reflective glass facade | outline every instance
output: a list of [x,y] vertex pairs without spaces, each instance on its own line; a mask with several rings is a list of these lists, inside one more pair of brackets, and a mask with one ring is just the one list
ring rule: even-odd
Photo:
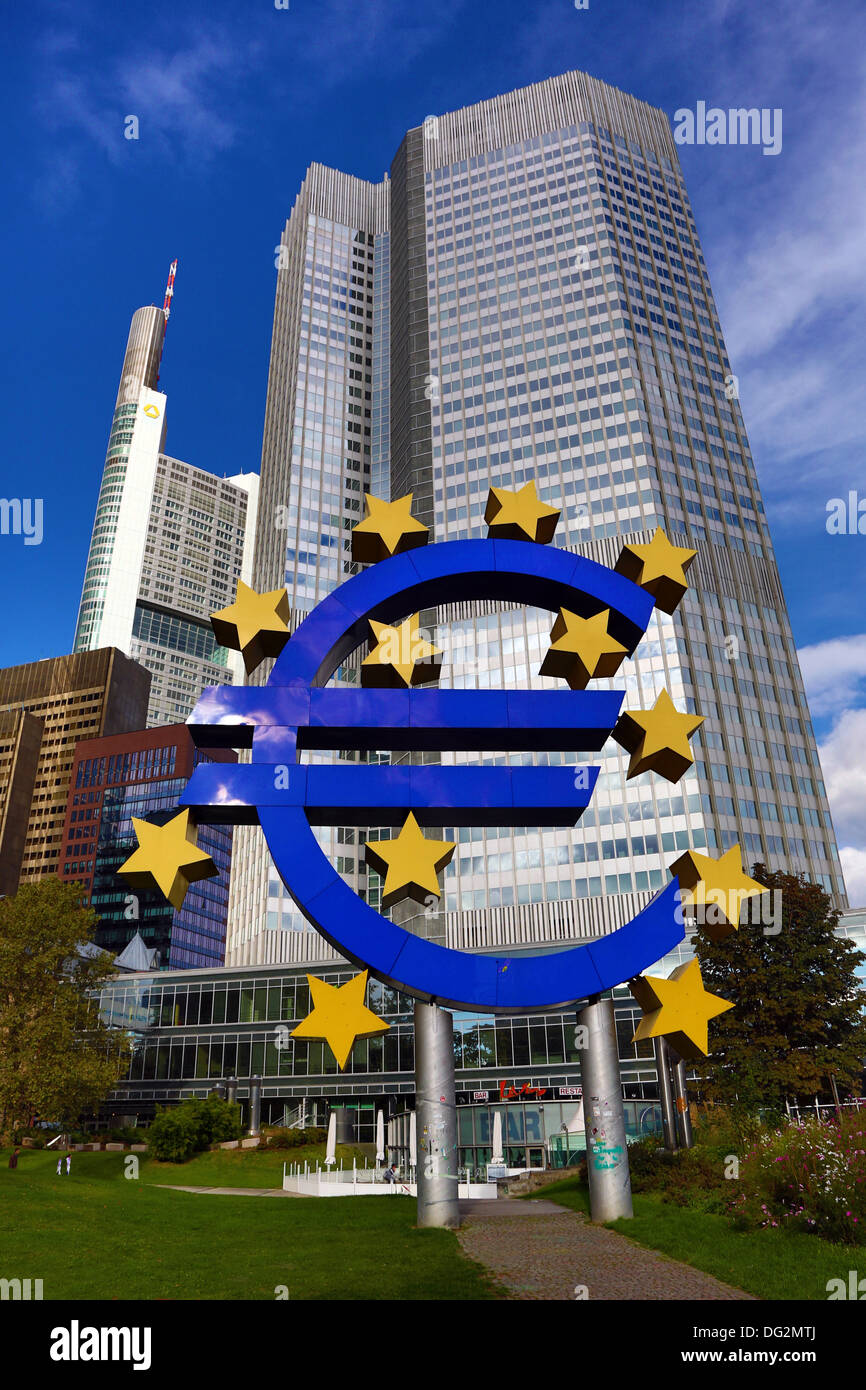
[[[127,1080],[106,1100],[106,1113],[152,1115],[155,1104],[193,1094],[205,1095],[215,1083],[236,1074],[242,1103],[246,1103],[250,1075],[263,1077],[262,1122],[282,1123],[303,1102],[309,1115],[324,1123],[330,1106],[352,1107],[358,1140],[373,1142],[376,1110],[395,1115],[414,1105],[414,1043],[411,1000],[374,980],[369,983],[367,1005],[391,1024],[389,1031],[378,1038],[357,1041],[343,1074],[325,1043],[288,1040],[284,1034],[311,1011],[310,993],[305,971],[262,967],[256,970],[225,970],[218,973],[120,978],[101,992],[104,1021],[134,1034],[134,1050]],[[512,1018],[454,1014],[454,1046],[461,1164],[480,1165],[490,1160],[493,1116],[498,1108],[505,1114],[503,1136],[512,1166],[557,1166],[562,1125],[572,1121],[579,1103],[580,1072],[573,1011]],[[631,1043],[638,1010],[625,990],[617,994],[617,1035],[624,1078],[627,1118],[633,1137],[654,1127],[656,1087],[651,1045]],[[344,984],[354,972],[347,968],[315,972],[334,985]],[[572,1134],[571,1149],[582,1147],[583,1135]]]
[[[674,617],[656,612],[636,654],[609,684],[626,690],[626,704],[649,707],[664,687],[679,708],[704,715],[693,766],[675,787],[650,773],[626,782],[627,758],[612,742],[601,756],[573,749],[529,759],[514,755],[442,755],[475,763],[591,761],[603,769],[591,806],[573,831],[444,831],[459,847],[444,877],[442,939],[461,950],[567,942],[608,932],[633,916],[668,878],[668,865],[688,847],[716,855],[739,841],[746,862],[806,872],[845,905],[844,887],[818,755],[738,395],[674,143],[664,113],[582,74],[571,73],[425,122],[406,135],[382,186],[312,166],[284,235],[289,262],[285,288],[278,286],[262,473],[263,493],[287,505],[291,532],[285,556],[261,516],[255,556],[262,587],[285,581],[300,612],[347,571],[348,534],[360,511],[352,491],[342,492],[343,566],[332,564],[337,473],[321,434],[331,420],[333,450],[348,393],[348,363],[340,356],[345,275],[368,264],[372,350],[362,369],[371,374],[370,490],[414,495],[414,511],[438,541],[486,535],[483,511],[490,486],[517,488],[533,478],[543,499],[563,511],[555,542],[613,566],[625,541],[648,541],[659,524],[675,543],[697,549],[689,592]],[[440,685],[461,688],[553,688],[538,672],[549,641],[551,615],[511,605],[454,604],[424,616],[445,656]],[[247,832],[236,858],[244,897],[230,919],[229,961],[330,959],[311,932],[291,940],[282,890],[272,878],[266,908],[267,858],[257,832]],[[375,903],[378,884],[340,835],[330,846],[337,868]],[[370,253],[349,273],[347,253],[360,226],[370,228]]]
[[163,823],[177,813],[178,800],[196,763],[210,757],[194,747],[185,725],[175,725],[102,739],[83,740],[76,748],[58,871],[65,881],[81,885],[83,900],[93,908],[99,919],[93,938],[98,945],[119,955],[138,931],[146,947],[159,953],[158,964],[162,971],[221,965],[224,959],[230,861],[233,832],[232,826],[199,826],[196,843],[212,857],[220,875],[191,884],[181,908],[176,910],[159,891],[131,890],[117,872],[138,846],[132,818]]
[[136,890],[135,917],[130,916],[130,891],[117,871],[138,846],[131,818],[150,819],[171,818],[187,780],[183,778],[105,788],[103,795],[101,819],[94,854],[90,904],[101,918],[93,939],[105,949],[119,954],[137,930],[148,948],[157,950],[162,968],[183,969],[221,963],[224,957],[227,890],[226,878],[230,864],[232,831],[224,826],[201,826],[197,832],[197,845],[212,857],[222,877],[203,880],[190,886],[181,910],[173,909],[161,893]]
[[[249,1077],[262,1077],[262,1123],[297,1123],[302,1106],[308,1123],[325,1124],[333,1106],[351,1109],[358,1142],[374,1143],[377,1110],[393,1120],[388,1148],[405,1161],[408,1142],[408,1113],[414,1106],[413,1002],[395,990],[371,979],[365,1004],[391,1024],[384,1036],[355,1042],[346,1070],[340,1073],[326,1044],[291,1039],[288,1034],[312,1009],[306,968],[262,966],[121,976],[102,988],[101,1005],[104,1022],[133,1034],[134,1048],[128,1076],[104,1102],[104,1115],[152,1117],[155,1106],[191,1095],[205,1096],[216,1083],[238,1077],[238,1098],[248,1115]],[[579,1003],[572,1009],[515,1017],[454,1013],[454,1052],[460,1165],[474,1167],[491,1161],[494,1115],[502,1112],[504,1153],[510,1166],[558,1167],[585,1147],[580,1111],[582,1079],[575,1029]],[[640,1013],[626,986],[613,992],[627,1137],[632,1140],[661,1127],[652,1043],[631,1041]],[[837,932],[866,951],[866,910],[843,913]],[[314,973],[337,987],[352,977],[354,969],[336,965],[316,968]],[[688,941],[658,964],[658,973],[667,974],[691,955]]]

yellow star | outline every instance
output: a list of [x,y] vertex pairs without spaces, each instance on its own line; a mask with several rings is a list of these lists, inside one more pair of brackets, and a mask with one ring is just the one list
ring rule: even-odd
[[288,594],[285,588],[260,594],[239,579],[234,604],[211,615],[211,624],[218,642],[224,646],[241,652],[247,674],[251,673],[265,657],[278,657],[290,635],[288,626],[289,608]]
[[545,504],[538,498],[535,481],[530,481],[517,491],[490,487],[484,518],[488,525],[488,538],[527,540],[543,544],[549,543],[552,539],[561,514],[559,510]]
[[663,689],[651,710],[624,710],[613,731],[613,738],[632,755],[627,775],[629,780],[648,770],[654,771],[672,782],[678,782],[693,761],[689,738],[704,721],[703,717],[691,715],[677,710],[667,691]]
[[414,494],[410,493],[392,502],[377,498],[369,494],[365,495],[366,517],[352,529],[352,560],[367,564],[376,563],[385,558],[427,544],[430,529],[410,514]]
[[363,662],[361,669],[361,682],[364,687],[387,688],[405,688],[438,679],[441,662],[441,650],[429,642],[419,634],[420,615],[414,615],[398,626],[392,626],[369,619],[377,644]]
[[341,986],[334,986],[312,975],[307,975],[314,1010],[292,1031],[291,1036],[302,1039],[328,1042],[340,1070],[344,1070],[356,1039],[372,1037],[389,1029],[390,1025],[364,1005],[368,974],[366,970]]
[[743,873],[741,849],[737,843],[718,859],[688,851],[670,867],[670,873],[678,878],[684,893],[682,900],[683,907],[716,909],[710,913],[703,912],[701,924],[712,941],[720,940],[738,929],[742,901],[770,890]]
[[438,874],[451,860],[456,846],[454,842],[425,838],[411,811],[396,839],[365,842],[366,861],[380,874],[385,872],[382,905],[387,908],[408,897],[424,905],[429,895],[440,897]]
[[651,542],[647,544],[628,544],[624,546],[614,568],[653,595],[656,606],[667,613],[673,613],[688,588],[685,575],[696,555],[696,550],[673,545],[661,528],[657,528]]
[[205,878],[217,876],[219,872],[212,858],[196,846],[196,828],[190,821],[190,812],[186,808],[161,827],[142,819],[131,818],[139,846],[117,871],[131,887],[151,890],[157,888],[177,910],[181,908],[190,884]]
[[582,618],[568,610],[560,609],[551,632],[551,644],[540,669],[540,675],[564,677],[572,690],[585,688],[591,678],[614,675],[628,654],[627,648],[612,638],[608,632],[609,608],[589,618]]
[[634,1035],[634,1042],[661,1036],[666,1037],[679,1055],[686,1060],[695,1060],[708,1054],[708,1021],[735,1006],[731,1003],[705,990],[698,961],[694,959],[675,968],[667,980],[657,977],[640,976],[629,981],[629,987],[644,1015]]

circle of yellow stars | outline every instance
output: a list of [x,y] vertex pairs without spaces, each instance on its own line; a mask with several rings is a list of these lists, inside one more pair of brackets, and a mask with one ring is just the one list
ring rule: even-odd
[[[677,968],[667,980],[643,975],[629,984],[644,1013],[634,1039],[667,1035],[683,1058],[706,1054],[708,1021],[733,1006],[704,990],[697,960]],[[191,882],[218,873],[212,859],[199,849],[187,809],[161,827],[134,819],[138,848],[118,871],[131,886],[159,889],[175,907],[180,907]],[[690,740],[704,719],[677,709],[666,690],[660,691],[651,710],[623,710],[612,736],[630,755],[628,779],[650,771],[676,783],[693,763]],[[684,892],[684,906],[704,915],[707,933],[715,940],[737,929],[742,902],[767,889],[745,874],[737,844],[717,859],[688,850],[670,869]],[[455,843],[425,837],[411,812],[395,839],[366,842],[366,861],[384,875],[383,906],[387,908],[409,896],[423,903],[441,896],[438,875],[453,857]],[[609,632],[610,609],[586,616],[559,609],[540,674],[566,680],[571,689],[584,689],[591,679],[614,675],[631,652]],[[290,636],[288,594],[284,588],[260,594],[239,580],[235,603],[211,616],[215,636],[222,645],[241,652],[248,674],[267,657],[277,657]],[[292,1036],[325,1039],[343,1070],[356,1038],[374,1036],[389,1026],[364,1005],[367,971],[338,988],[308,975],[314,1008]],[[422,633],[417,613],[398,625],[369,621],[375,644],[362,664],[363,686],[408,688],[438,678],[442,654]],[[614,569],[651,594],[658,608],[671,615],[688,590],[687,574],[697,551],[673,544],[659,527],[648,543],[625,543]],[[413,493],[392,501],[365,496],[365,518],[352,529],[351,554],[355,563],[372,564],[428,543],[430,528],[412,515]],[[562,512],[540,500],[534,480],[515,490],[491,486],[484,514],[490,538],[546,544],[552,540]]]

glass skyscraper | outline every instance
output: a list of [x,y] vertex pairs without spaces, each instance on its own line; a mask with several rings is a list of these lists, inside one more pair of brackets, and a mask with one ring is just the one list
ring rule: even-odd
[[[464,950],[550,946],[606,933],[631,918],[668,879],[667,866],[689,847],[715,856],[739,841],[745,862],[806,872],[845,905],[844,887],[812,726],[737,391],[672,135],[664,113],[583,74],[572,72],[453,113],[431,116],[406,134],[383,184],[371,184],[314,164],[308,173],[283,236],[267,404],[254,574],[257,589],[287,584],[296,621],[352,571],[348,541],[366,490],[393,499],[412,491],[414,513],[438,540],[482,536],[489,487],[517,488],[534,478],[542,499],[563,512],[554,542],[613,566],[624,542],[647,542],[660,525],[674,543],[696,548],[688,593],[674,616],[654,613],[646,638],[610,684],[626,689],[626,705],[649,707],[663,687],[682,708],[706,716],[694,743],[695,764],[676,786],[647,773],[627,783],[624,754],[610,742],[592,805],[574,830],[448,830],[459,847],[445,875],[437,938]],[[552,688],[538,672],[549,643],[550,613],[475,601],[425,614],[444,653],[442,688]],[[272,872],[259,830],[241,830],[236,840],[226,959],[229,965],[332,960],[335,953],[306,928]],[[337,831],[331,847],[337,867],[377,906],[378,887],[352,831]],[[441,755],[475,763],[520,761],[506,753]],[[532,762],[574,762],[581,749],[531,758]],[[340,679],[357,678],[349,662]]]
[[233,832],[230,826],[199,826],[196,843],[212,857],[220,875],[192,883],[181,908],[175,908],[160,891],[138,889],[133,893],[118,871],[138,846],[133,818],[164,824],[176,811],[177,799],[199,761],[235,761],[235,754],[221,750],[197,750],[185,725],[180,724],[79,741],[75,749],[58,868],[59,876],[80,888],[82,902],[94,909],[98,918],[93,939],[100,948],[120,954],[138,933],[146,950],[157,953],[158,968],[164,971],[221,966],[224,958],[228,891],[227,883]]
[[205,685],[240,681],[244,669],[239,657],[218,646],[210,626],[210,613],[232,602],[239,577],[249,581],[259,477],[251,472],[223,479],[165,454],[167,396],[157,386],[166,325],[166,313],[152,305],[135,310],[130,328],[94,522],[73,648],[77,653],[112,644],[144,665],[153,675],[147,723],[151,726],[185,720]]

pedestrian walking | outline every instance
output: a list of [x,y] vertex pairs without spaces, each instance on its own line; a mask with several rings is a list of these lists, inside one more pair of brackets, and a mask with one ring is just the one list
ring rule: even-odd
[[11,1169],[17,1169],[18,1163],[18,1156],[21,1149],[16,1145],[9,1159],[8,1166]]
[[71,1153],[67,1152],[66,1157],[66,1172],[69,1176],[71,1172]]
[[57,1175],[62,1175],[62,1156],[59,1156],[57,1163]]

